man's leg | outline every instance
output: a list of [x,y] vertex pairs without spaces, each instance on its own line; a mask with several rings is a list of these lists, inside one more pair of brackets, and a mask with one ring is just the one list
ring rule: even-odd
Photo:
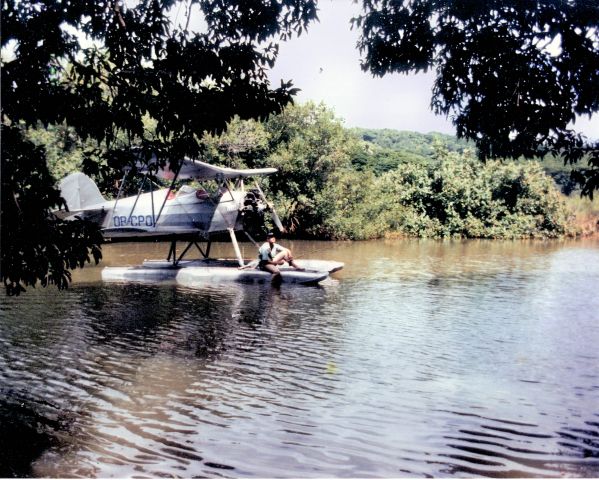
[[301,267],[300,267],[291,256],[290,258],[288,261],[289,264],[296,269],[302,271],[306,269]]
[[277,265],[282,265],[286,260],[287,256],[287,252],[283,251],[274,256],[271,261]]
[[281,274],[279,268],[275,265],[269,264],[267,264],[263,266],[264,269],[272,274],[271,281],[276,284],[281,282],[282,279]]
[[288,252],[279,252],[272,260],[272,262],[277,263],[275,264],[281,265],[285,262],[290,263],[288,264],[298,270],[306,270],[302,268],[295,262],[295,261],[290,251]]

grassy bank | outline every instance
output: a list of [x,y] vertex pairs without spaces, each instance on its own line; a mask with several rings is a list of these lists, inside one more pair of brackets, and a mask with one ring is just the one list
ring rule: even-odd
[[564,196],[564,200],[567,209],[570,214],[569,221],[572,227],[573,235],[578,236],[599,236],[599,196],[595,196],[593,200],[586,197],[582,197],[576,192],[568,196]]

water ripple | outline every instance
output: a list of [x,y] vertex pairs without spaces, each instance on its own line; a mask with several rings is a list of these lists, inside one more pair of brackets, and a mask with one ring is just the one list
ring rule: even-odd
[[599,249],[579,250],[575,259],[588,267],[571,275],[572,252],[552,247],[498,251],[483,242],[484,252],[458,244],[443,248],[427,242],[402,244],[405,250],[382,243],[377,257],[360,264],[363,244],[352,246],[356,267],[320,288],[272,287],[261,285],[179,288],[172,285],[77,285],[58,296],[50,290],[36,290],[20,298],[0,298],[0,447],[12,455],[20,452],[1,438],[19,438],[29,462],[21,464],[11,455],[10,471],[0,467],[0,476],[101,477],[428,477],[433,476],[542,477],[599,475],[599,416],[597,299],[590,285],[599,280]]

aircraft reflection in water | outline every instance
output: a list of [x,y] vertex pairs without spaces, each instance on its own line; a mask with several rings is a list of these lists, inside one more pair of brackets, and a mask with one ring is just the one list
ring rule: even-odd
[[[101,274],[104,281],[149,281],[174,280],[188,286],[195,286],[209,282],[226,281],[266,282],[271,280],[271,273],[256,269],[257,261],[249,262],[242,258],[235,232],[242,232],[257,246],[252,234],[263,230],[265,212],[269,212],[277,228],[284,232],[282,224],[257,182],[247,189],[245,183],[248,178],[268,175],[276,172],[276,168],[248,169],[234,169],[216,166],[185,158],[174,172],[169,166],[159,169],[155,157],[150,164],[156,171],[157,177],[171,182],[169,187],[154,190],[149,178],[149,168],[143,167],[140,172],[145,174],[138,194],[130,197],[120,198],[127,180],[127,171],[116,199],[106,201],[93,181],[82,173],[74,173],[61,180],[60,189],[69,211],[56,212],[60,217],[68,219],[81,218],[94,222],[101,227],[104,238],[112,240],[141,241],[154,238],[171,240],[171,244],[166,261],[150,260],[137,267],[106,267]],[[343,267],[343,263],[320,260],[301,260],[302,272],[289,267],[280,267],[282,281],[294,283],[316,284]],[[237,260],[213,259],[209,257],[212,240],[223,233],[229,235]],[[196,188],[186,184],[175,193],[175,181],[196,180],[201,186]],[[200,254],[200,259],[188,260],[183,259],[194,245]],[[177,256],[176,246],[179,241],[188,242],[182,252]],[[146,182],[150,187],[150,192],[141,192]]]

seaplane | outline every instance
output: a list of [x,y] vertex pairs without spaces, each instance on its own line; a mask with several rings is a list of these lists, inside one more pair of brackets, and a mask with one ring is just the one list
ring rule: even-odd
[[[241,233],[258,248],[254,235],[263,235],[265,214],[269,213],[275,225],[281,232],[285,230],[273,206],[267,199],[257,180],[252,184],[250,179],[273,174],[277,168],[239,169],[217,166],[198,160],[185,158],[172,168],[169,162],[160,165],[155,155],[148,161],[125,170],[116,198],[106,200],[92,179],[81,172],[75,172],[65,177],[59,185],[66,207],[55,213],[61,218],[68,220],[79,218],[93,222],[99,226],[106,241],[137,241],[160,240],[171,243],[165,260],[145,260],[142,265],[118,267],[105,267],[102,271],[102,280],[109,282],[146,282],[174,280],[179,284],[193,287],[226,281],[264,283],[272,281],[272,273],[257,269],[258,259],[243,259],[236,234]],[[317,284],[344,267],[344,263],[324,260],[299,259],[302,271],[285,265],[279,267],[281,274],[278,280],[286,283]],[[210,258],[210,251],[213,240],[229,236],[236,258]],[[141,174],[141,185],[135,195],[125,196],[127,182],[131,183],[131,175]],[[164,188],[155,182],[161,180],[170,185]],[[178,254],[177,245],[182,243],[184,247]],[[190,258],[192,252],[198,252],[197,258]]]

